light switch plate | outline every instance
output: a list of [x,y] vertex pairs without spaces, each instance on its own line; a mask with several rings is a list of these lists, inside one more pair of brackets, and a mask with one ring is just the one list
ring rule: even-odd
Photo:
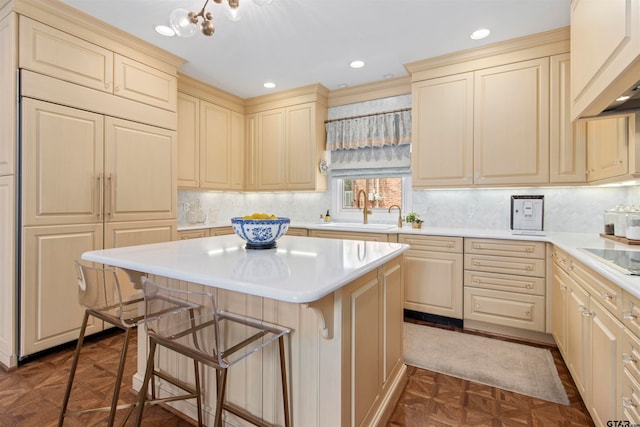
[[544,196],[521,196],[515,195],[511,197],[511,230],[515,231],[532,231],[530,232],[542,231],[543,227],[544,207]]

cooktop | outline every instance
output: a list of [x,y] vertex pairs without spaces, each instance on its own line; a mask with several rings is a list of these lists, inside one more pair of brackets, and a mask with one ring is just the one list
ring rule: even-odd
[[625,274],[630,275],[640,275],[640,251],[617,250],[611,249],[603,249],[581,248],[585,251],[605,262],[612,267],[615,268]]

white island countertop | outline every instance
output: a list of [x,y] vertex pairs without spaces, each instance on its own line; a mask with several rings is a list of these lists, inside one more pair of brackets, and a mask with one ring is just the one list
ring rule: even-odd
[[395,243],[284,236],[277,241],[277,248],[261,250],[246,250],[244,241],[235,234],[215,237],[203,238],[86,252],[82,255],[82,259],[138,272],[152,274],[281,301],[296,303],[306,303],[318,300],[408,250],[408,245]]

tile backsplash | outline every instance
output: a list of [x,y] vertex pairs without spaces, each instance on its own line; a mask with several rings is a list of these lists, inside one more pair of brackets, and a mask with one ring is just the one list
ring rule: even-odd
[[[582,232],[601,233],[603,225],[603,212],[617,204],[640,204],[640,186],[598,188],[583,187],[559,188],[483,189],[413,191],[411,195],[412,203],[403,212],[415,211],[419,213],[427,226],[462,228],[509,229],[511,195],[544,195],[544,231]],[[212,223],[212,216],[216,216],[217,222],[229,223],[231,217],[258,212],[273,213],[289,217],[295,222],[318,222],[320,214],[325,212],[331,205],[331,193],[300,192],[248,193],[184,191],[179,191],[178,221],[180,225],[186,225],[184,203],[194,199],[199,199],[204,212],[208,214],[207,222]],[[341,221],[339,214],[332,212],[333,221]]]

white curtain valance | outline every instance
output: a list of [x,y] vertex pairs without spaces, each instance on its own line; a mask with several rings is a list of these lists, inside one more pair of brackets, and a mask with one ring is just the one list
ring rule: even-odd
[[397,111],[328,121],[325,125],[327,133],[327,149],[332,151],[339,150],[360,149],[358,148],[391,146],[407,144],[411,143],[411,110],[401,110]]

